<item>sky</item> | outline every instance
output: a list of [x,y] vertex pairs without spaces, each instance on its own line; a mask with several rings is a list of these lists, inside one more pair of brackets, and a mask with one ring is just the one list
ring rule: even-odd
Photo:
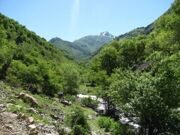
[[0,0],[0,13],[12,18],[20,23],[30,30],[41,36],[48,40],[54,37],[59,37],[65,40],[72,41],[87,35],[96,35],[102,32],[107,31],[116,36],[125,33],[138,27],[146,26],[154,21],[166,11],[170,7],[174,0]]

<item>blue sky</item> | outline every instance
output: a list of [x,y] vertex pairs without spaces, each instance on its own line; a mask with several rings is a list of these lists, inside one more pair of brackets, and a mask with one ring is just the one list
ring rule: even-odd
[[35,32],[42,37],[46,38],[48,40],[54,37],[59,37],[66,40],[72,41],[86,35],[95,35],[101,33],[99,32],[108,31],[114,35],[117,36],[124,33],[129,31],[137,27],[145,26],[151,23],[166,11],[170,6],[174,0],[0,0],[0,12],[7,16],[16,20],[23,25],[24,25],[29,29]]

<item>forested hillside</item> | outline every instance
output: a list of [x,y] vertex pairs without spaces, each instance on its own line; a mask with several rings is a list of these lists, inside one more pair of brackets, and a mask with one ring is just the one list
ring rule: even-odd
[[[8,18],[1,14],[0,15],[0,56],[0,79],[6,81],[10,84],[16,87],[22,86],[32,92],[37,93],[43,93],[52,96],[56,93],[60,91],[64,91],[68,84],[68,77],[72,78],[77,76],[76,65],[75,63],[65,57],[63,52],[47,42],[45,39],[41,38],[34,33],[28,30],[23,26],[19,24],[13,20]],[[64,70],[68,69],[72,69],[72,70],[66,74]]]
[[154,29],[154,24],[153,23],[145,27],[140,27],[133,30],[127,33],[121,35],[115,38],[117,39],[115,40],[119,40],[123,39],[127,38],[125,39],[139,36],[148,35],[151,31],[152,33],[153,27]]
[[[58,38],[54,38],[49,42],[30,31],[15,21],[0,13],[0,134],[7,130],[11,135],[12,131],[21,132],[20,128],[16,128],[6,125],[15,123],[13,126],[22,127],[24,134],[34,133],[53,133],[65,135],[87,135],[91,134],[96,135],[102,135],[106,134],[115,135],[180,135],[180,0],[175,0],[170,9],[151,24],[146,27],[141,27],[119,36],[115,39],[110,33],[102,33],[97,36],[87,36],[71,43]],[[79,63],[71,59],[85,59],[86,63]],[[43,126],[39,123],[54,125],[54,127]],[[35,126],[31,132],[28,126]],[[94,54],[90,60],[86,59]],[[40,127],[44,128],[38,129]]]
[[52,38],[49,42],[58,48],[64,51],[66,55],[67,56],[71,58],[72,59],[77,60],[81,60],[86,58],[91,54],[87,52],[86,52],[80,47],[74,43],[73,42],[65,41],[61,39],[56,37],[57,38]]
[[109,102],[109,115],[111,116],[115,115],[116,110],[123,111],[130,117],[135,118],[134,121],[140,125],[140,134],[144,135],[146,134],[150,135],[161,134],[169,134],[178,135],[180,132],[180,114],[179,110],[180,104],[180,36],[180,0],[175,0],[175,1],[171,8],[163,15],[156,20],[153,24],[153,30],[148,34],[143,34],[115,41],[101,49],[99,53],[92,59],[90,72],[87,76],[91,85],[98,90],[97,93]]
[[111,42],[114,38],[115,37],[108,32],[103,32],[98,35],[89,35],[76,40],[73,42],[65,41],[59,38],[54,38],[49,41],[51,43],[62,50],[64,50],[69,57],[75,60],[80,61],[78,60],[83,61],[81,60],[85,61],[86,60],[87,62],[88,58],[89,58],[104,45]]

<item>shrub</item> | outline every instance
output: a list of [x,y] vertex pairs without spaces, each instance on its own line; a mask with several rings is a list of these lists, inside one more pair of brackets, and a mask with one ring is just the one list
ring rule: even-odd
[[73,127],[72,134],[73,135],[87,135],[87,133],[85,129],[81,126],[80,125],[76,125]]
[[122,129],[124,128],[120,125],[121,124],[117,122],[108,117],[100,117],[98,120],[98,124],[100,128],[104,128],[105,132],[111,132],[112,135],[118,135],[125,134],[125,130]]
[[98,121],[98,124],[100,128],[104,128],[106,132],[109,132],[111,127],[112,121],[110,118],[106,117],[100,117]]
[[[90,129],[88,124],[87,121],[87,120],[84,114],[82,109],[79,107],[75,106],[70,112],[72,112],[67,116],[67,120],[66,120],[68,125],[72,128],[73,128],[74,131],[72,132],[76,133],[82,131],[84,132],[82,133],[88,133]],[[82,129],[84,130],[81,130]]]

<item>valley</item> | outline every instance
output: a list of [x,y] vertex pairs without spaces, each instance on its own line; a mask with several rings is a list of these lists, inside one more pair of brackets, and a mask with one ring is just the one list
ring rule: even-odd
[[53,38],[48,41],[25,27],[16,21],[0,13],[0,135],[167,135],[180,135],[180,43],[180,0],[175,0],[171,6],[165,13],[145,27],[140,27],[121,35],[115,37],[108,32],[103,32],[98,35],[88,35],[76,40],[72,42],[66,41],[58,37]]

